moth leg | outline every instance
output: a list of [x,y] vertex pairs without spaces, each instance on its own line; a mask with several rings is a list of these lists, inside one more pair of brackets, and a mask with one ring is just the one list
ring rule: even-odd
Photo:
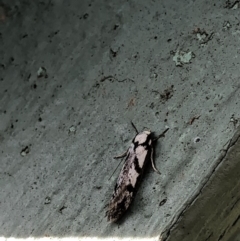
[[151,159],[152,167],[154,171],[161,175],[160,171],[156,168],[153,160],[153,147],[151,150]]
[[132,121],[131,123],[137,134],[139,133],[139,132],[136,127],[133,123]]
[[128,152],[128,149],[127,151],[120,155],[114,157],[114,159],[122,158],[126,156]]
[[158,139],[165,136],[165,134],[169,129],[168,127],[167,129],[163,131],[160,135],[153,140],[153,142],[157,141]]
[[[128,150],[122,154],[118,156],[115,156],[114,159],[122,158],[126,156],[128,152]],[[113,173],[108,180],[110,180],[110,179],[113,175],[119,166],[122,161],[120,162],[119,163],[115,169]]]

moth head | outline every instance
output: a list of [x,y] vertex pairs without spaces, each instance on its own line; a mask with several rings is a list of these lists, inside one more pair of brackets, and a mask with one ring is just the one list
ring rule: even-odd
[[[133,141],[134,143],[137,142],[139,146],[140,145],[141,145],[147,142],[148,144],[151,144],[151,138],[149,139],[150,134],[151,136],[151,131],[147,130],[144,130],[144,131],[136,135]],[[150,143],[149,142],[150,140]]]
[[146,130],[142,132],[145,134],[148,135],[152,134],[151,133],[151,131],[150,130]]

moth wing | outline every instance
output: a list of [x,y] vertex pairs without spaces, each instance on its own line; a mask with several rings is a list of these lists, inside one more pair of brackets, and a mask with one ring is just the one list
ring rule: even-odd
[[[136,182],[139,175],[140,174],[136,172],[135,167],[135,158],[136,156],[132,150],[131,152],[131,147],[130,147],[127,155],[125,163],[121,171],[116,184],[115,189],[109,204],[108,209],[106,213],[108,217],[108,221],[113,222],[117,221],[128,208],[130,205],[133,199],[134,195],[136,189],[135,188]],[[134,186],[133,184],[134,181]]]

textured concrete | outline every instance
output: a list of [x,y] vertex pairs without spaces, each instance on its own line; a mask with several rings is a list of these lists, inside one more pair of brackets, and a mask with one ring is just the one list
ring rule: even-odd
[[[201,190],[213,172],[224,149],[235,133],[239,118],[239,78],[240,46],[239,12],[238,3],[219,1],[141,1],[50,1],[1,0],[0,5],[0,158],[0,236],[20,238],[33,237],[55,237],[144,238],[168,239],[172,227],[181,214]],[[169,129],[166,137],[160,140],[156,148],[155,162],[163,175],[156,175],[149,166],[132,207],[119,224],[108,224],[104,215],[106,205],[112,193],[119,170],[109,179],[118,162],[111,157],[125,151],[134,135],[130,120],[140,129],[147,127],[160,134],[168,125]]]
[[240,187],[240,182],[239,178],[240,174],[240,127],[226,148],[222,150],[222,154],[219,158],[218,162],[216,162],[216,167],[213,171],[211,176],[206,181],[206,183],[197,195],[192,200],[192,201],[186,208],[179,217],[178,221],[170,228],[168,235],[167,241],[193,241],[201,240],[208,241],[212,240],[225,241],[238,241],[237,235],[240,231],[240,195],[239,191]]

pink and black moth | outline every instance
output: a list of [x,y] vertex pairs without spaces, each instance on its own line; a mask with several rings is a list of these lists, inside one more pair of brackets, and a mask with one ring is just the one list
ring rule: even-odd
[[115,157],[116,158],[122,158],[126,156],[125,162],[117,180],[113,194],[109,203],[107,206],[107,211],[106,213],[108,221],[113,222],[118,221],[129,207],[135,195],[140,181],[147,162],[151,159],[152,166],[155,172],[160,173],[155,166],[153,160],[153,147],[155,142],[167,132],[169,128],[168,128],[160,135],[156,138],[153,137],[153,133],[150,131],[145,130],[145,131],[139,133],[136,127],[132,124],[137,133],[127,151],[123,154]]

